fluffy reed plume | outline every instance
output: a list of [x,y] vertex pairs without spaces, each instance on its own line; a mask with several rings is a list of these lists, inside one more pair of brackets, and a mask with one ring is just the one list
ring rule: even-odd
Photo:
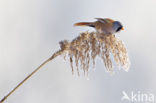
[[102,59],[107,70],[107,71],[112,72],[113,72],[113,57],[114,59],[114,60],[118,66],[123,68],[124,70],[128,71],[129,67],[129,60],[127,51],[122,41],[115,37],[115,35],[109,35],[99,34],[94,32],[88,33],[90,32],[83,32],[76,38],[72,41],[70,42],[66,40],[60,42],[60,44],[61,50],[65,50],[64,55],[69,57],[70,64],[71,64],[72,71],[74,74],[74,63],[77,70],[78,75],[80,75],[80,70],[83,70],[85,74],[88,71],[92,62],[94,68],[95,65],[95,60],[97,56],[101,58]]
[[115,37],[115,35],[108,35],[100,34],[93,32],[83,32],[76,38],[70,42],[66,40],[60,42],[60,50],[59,50],[56,52],[48,59],[44,62],[38,67],[29,75],[22,81],[11,91],[5,96],[1,99],[0,103],[4,102],[10,95],[26,81],[34,74],[43,66],[53,59],[58,56],[63,55],[68,57],[71,65],[72,71],[73,74],[74,72],[74,67],[76,67],[76,72],[77,70],[78,75],[80,75],[80,71],[84,70],[84,73],[88,73],[88,71],[91,65],[90,64],[92,63],[94,68],[96,56],[97,57],[100,57],[103,61],[108,72],[113,72],[113,60],[119,66],[121,66],[124,70],[128,71],[129,67],[129,60],[128,56],[127,51],[122,41]]

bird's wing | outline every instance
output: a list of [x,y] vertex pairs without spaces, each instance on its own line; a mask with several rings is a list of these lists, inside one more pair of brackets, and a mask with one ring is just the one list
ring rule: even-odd
[[104,23],[111,23],[115,21],[109,18],[94,18],[97,19],[99,22]]
[[115,21],[109,18],[104,19],[107,21],[105,22],[112,23]]
[[94,18],[96,19],[100,22],[105,24],[106,23],[108,22],[104,19],[102,18]]

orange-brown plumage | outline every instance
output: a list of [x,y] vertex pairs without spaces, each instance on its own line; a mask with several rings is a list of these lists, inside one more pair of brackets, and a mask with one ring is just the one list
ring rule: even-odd
[[107,34],[112,34],[117,32],[123,29],[123,28],[120,22],[112,20],[113,19],[107,18],[102,19],[104,18],[94,18],[98,20],[94,22],[83,22],[75,23],[74,26],[85,26],[94,27],[95,28],[97,32]]
[[93,23],[91,22],[78,22],[80,23],[75,23],[74,26],[93,26]]

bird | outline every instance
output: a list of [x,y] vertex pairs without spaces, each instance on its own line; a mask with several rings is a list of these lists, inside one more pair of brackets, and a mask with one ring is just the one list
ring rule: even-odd
[[97,33],[98,33],[107,34],[105,35],[110,34],[114,34],[122,30],[124,30],[123,25],[122,26],[121,22],[113,20],[109,18],[94,18],[98,21],[90,22],[79,22],[74,24],[74,26],[87,26],[95,28]]

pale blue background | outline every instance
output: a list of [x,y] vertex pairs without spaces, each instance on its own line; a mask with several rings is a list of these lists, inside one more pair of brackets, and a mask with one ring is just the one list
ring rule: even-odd
[[123,70],[119,70],[115,68],[116,73],[113,76],[106,72],[105,68],[101,60],[97,59],[96,71],[89,74],[89,81],[83,76],[79,78],[72,76],[70,65],[64,61],[62,57],[57,58],[48,64],[16,91],[13,95],[9,97],[5,103],[45,103],[49,102],[56,103],[130,103],[125,101],[121,101],[122,93],[123,90],[129,93],[132,91],[150,92],[156,95],[156,84],[155,80],[156,76],[156,28],[156,0],[1,0],[0,3],[0,99],[13,88],[41,63],[59,49],[58,41],[66,39],[71,40],[81,32],[87,30],[91,31],[94,29],[80,27],[74,28],[73,23],[81,21],[94,21],[93,18],[100,17],[108,17],[122,22],[125,28],[126,29],[118,34],[121,40],[123,40],[128,50],[131,62],[130,70],[128,73]]

